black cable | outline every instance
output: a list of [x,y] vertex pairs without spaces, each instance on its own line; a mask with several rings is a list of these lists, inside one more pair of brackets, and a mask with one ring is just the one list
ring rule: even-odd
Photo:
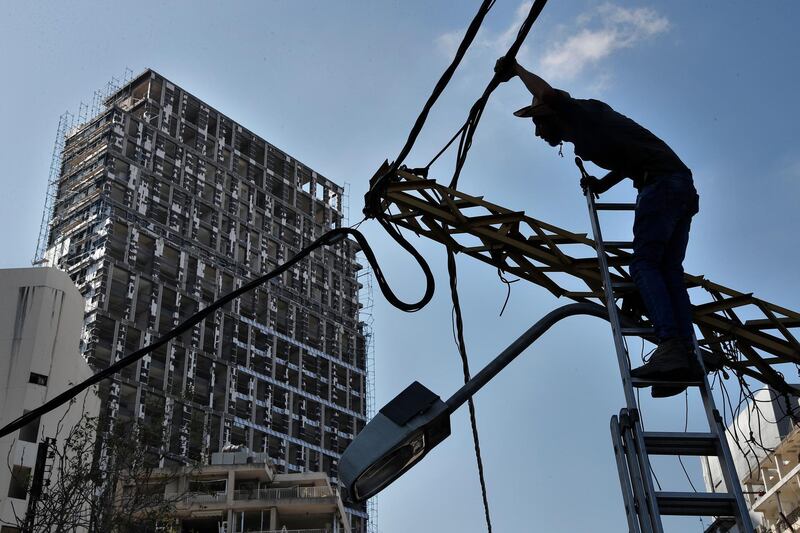
[[[451,293],[457,338],[457,346],[461,358],[464,381],[466,383],[471,379],[467,352],[463,332],[463,322],[457,286],[457,269],[454,252],[448,246],[447,251],[447,261]],[[485,517],[488,532],[491,533],[492,529],[482,458],[473,397],[469,396],[468,405],[475,453],[482,495]]]
[[[695,493],[698,492],[691,479],[688,473],[680,455],[678,455],[678,460],[683,471],[692,489]],[[688,432],[688,391],[684,391],[685,405],[685,414],[684,433]]]
[[[497,72],[492,78],[479,99],[475,102],[470,110],[466,123],[467,127],[463,130],[455,170],[449,186],[451,188],[456,188],[461,171],[465,162],[481,117],[489,98],[492,93],[502,82],[500,78],[503,73]],[[514,41],[505,56],[509,59],[514,59],[522,45],[534,23],[543,9],[547,0],[535,0],[526,18],[523,22]]]
[[[426,273],[427,285],[424,299],[432,294],[434,285],[425,261],[391,224],[385,213],[384,197],[386,188],[391,180],[396,179],[396,173],[413,146],[426,120],[431,108],[450,80],[457,67],[476,35],[485,16],[494,4],[494,0],[484,0],[478,12],[469,26],[453,60],[440,79],[425,104],[396,160],[390,164],[387,159],[370,180],[369,189],[365,196],[364,213],[366,217],[376,218],[392,238],[413,255]],[[426,174],[428,169],[455,140],[460,137],[457,163],[451,186],[455,187],[458,176],[466,160],[473,136],[489,96],[500,83],[500,72],[495,74],[481,97],[471,108],[467,121],[444,147],[423,170]],[[465,381],[469,381],[469,369],[466,348],[463,336],[463,324],[457,290],[457,277],[453,250],[448,247],[448,264],[458,340],[458,347],[461,355]],[[474,406],[470,397],[469,409],[487,528],[491,533],[491,523]],[[521,27],[515,41],[507,53],[507,57],[514,58],[533,24],[546,3],[546,0],[535,0],[528,16]]]
[[[466,122],[459,129],[445,145],[427,164],[423,169],[428,170],[433,164],[452,144],[459,136],[464,130],[467,126]],[[800,375],[800,368],[798,372]]]
[[511,294],[511,285],[516,282],[520,280],[519,278],[512,280],[508,280],[503,274],[502,270],[499,267],[497,270],[498,276],[502,283],[506,284],[507,290],[505,299],[502,307],[498,316],[502,317],[510,298]]
[[[338,228],[326,232],[292,258],[269,273],[256,278],[237,289],[218,299],[148,345],[128,355],[75,386],[58,395],[41,406],[26,413],[0,429],[0,437],[4,437],[46,413],[64,404],[84,390],[115,374],[176,337],[184,333],[229,302],[288,270],[318,247],[333,245],[350,235],[357,241],[372,269],[382,293],[392,305],[406,312],[413,312],[423,308],[431,300],[434,291],[433,276],[428,265],[419,253],[398,234],[399,241],[403,247],[411,253],[423,271],[427,282],[426,290],[420,300],[411,303],[400,300],[393,292],[382,272],[375,256],[365,237],[357,230],[350,228]],[[390,233],[393,229],[387,224],[383,225]]]
[[[650,456],[647,454],[647,467],[657,486],[659,491],[663,490],[662,487],[650,460]],[[640,424],[643,432],[645,429],[645,424],[643,414],[641,410],[638,410],[638,415]],[[637,406],[641,405],[640,400],[640,388],[636,388]],[[626,353],[627,351],[627,344],[626,346]]]
[[495,0],[484,0],[475,16],[468,27],[451,63],[439,79],[414,124],[402,149],[393,163],[381,168],[370,181],[370,187],[365,196],[364,214],[370,217],[378,216],[380,212],[380,202],[385,187],[408,155],[423,127],[429,113],[438,98],[445,89],[476,35],[485,17],[494,5]]
[[[730,435],[742,455],[748,463],[748,468],[752,473],[752,469],[749,458],[740,443],[738,436],[738,424],[733,414],[733,406],[726,388],[723,381],[720,380],[721,389],[723,394],[723,424],[725,427],[725,432]],[[725,415],[726,398],[732,412],[732,424],[733,430],[732,432],[727,422]],[[747,443],[748,447],[755,457],[755,452],[750,445],[748,441]],[[756,460],[756,466],[759,464]]]
[[[414,257],[424,274],[426,279],[426,288],[423,297],[417,302],[410,305],[397,299],[389,288],[388,284],[379,269],[375,273],[379,286],[384,295],[392,305],[406,312],[415,312],[426,306],[432,298],[435,291],[435,281],[429,266],[423,257],[402,235],[402,234],[383,218],[379,218],[378,221],[387,232],[397,242]],[[359,241],[366,256],[373,268],[377,265],[377,261],[363,235],[356,231],[354,236],[359,235],[355,238],[358,242],[359,238],[364,242]]]

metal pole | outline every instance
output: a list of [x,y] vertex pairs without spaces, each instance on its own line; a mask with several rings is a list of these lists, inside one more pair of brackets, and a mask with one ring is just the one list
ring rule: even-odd
[[44,480],[45,466],[50,445],[50,439],[46,439],[37,445],[37,453],[34,471],[29,492],[28,505],[25,520],[25,526],[23,529],[24,533],[34,533],[35,521],[36,507],[41,497],[42,488]]

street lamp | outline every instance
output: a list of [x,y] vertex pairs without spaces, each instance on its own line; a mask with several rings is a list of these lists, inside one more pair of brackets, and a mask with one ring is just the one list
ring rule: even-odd
[[345,482],[351,501],[364,501],[383,489],[419,461],[435,446],[450,435],[449,407],[434,393],[419,383],[415,381],[379,411],[344,452],[339,464],[340,477]]
[[450,414],[464,403],[553,325],[564,318],[580,314],[608,319],[606,307],[591,303],[573,303],[556,309],[538,321],[462,387],[445,402],[437,395],[416,381],[409,386],[380,410],[344,451],[339,463],[339,479],[344,483],[345,500],[355,503],[362,502],[381,491],[421,460],[432,449],[450,435]]

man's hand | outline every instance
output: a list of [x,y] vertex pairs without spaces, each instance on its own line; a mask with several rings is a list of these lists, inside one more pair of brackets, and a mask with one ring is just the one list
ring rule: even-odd
[[493,70],[498,76],[500,83],[508,81],[517,75],[517,64],[516,59],[504,56],[497,60]]
[[584,175],[580,181],[580,185],[583,191],[584,195],[590,192],[595,195],[595,198],[599,198],[601,193],[606,192],[602,185],[601,180],[593,176],[588,175]]

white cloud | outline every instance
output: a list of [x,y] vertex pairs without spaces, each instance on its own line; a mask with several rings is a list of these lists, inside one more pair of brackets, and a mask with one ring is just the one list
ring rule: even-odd
[[[571,24],[559,26],[556,31],[549,31],[545,28],[534,26],[534,32],[566,36],[541,49],[545,50],[534,55],[530,48],[524,44],[517,56],[522,65],[530,65],[545,78],[556,83],[575,79],[610,57],[619,50],[629,48],[665,32],[669,29],[669,20],[654,9],[646,7],[628,8],[609,3],[605,3],[577,16]],[[529,13],[532,4],[531,0],[526,0],[517,7],[513,20],[504,30],[493,32],[482,28],[477,34],[470,52],[465,59],[465,64],[478,55],[482,64],[493,60],[505,54],[517,36],[519,28]],[[465,28],[441,34],[435,43],[440,53],[449,60],[453,58],[465,33]],[[608,70],[602,72],[592,71],[593,79],[585,80],[589,87],[599,91],[609,86],[613,80]]]
[[[519,5],[515,12],[514,19],[505,30],[495,33],[485,30],[485,26],[479,30],[473,42],[472,48],[485,52],[490,52],[493,57],[499,57],[505,54],[517,36],[519,28],[527,16],[532,5],[532,1],[526,0]],[[450,59],[454,56],[466,32],[465,28],[442,34],[436,38],[435,42],[438,49],[444,56]]]
[[436,38],[435,43],[437,48],[445,57],[450,58],[454,57],[459,45],[463,38],[466,30],[455,30],[457,31],[448,32],[441,35]]
[[587,67],[594,65],[607,58],[615,51],[633,46],[668,30],[670,21],[650,8],[626,8],[607,3],[577,17],[574,27],[567,29],[571,36],[548,47],[540,62],[540,69],[544,77],[558,81],[574,79],[585,71]]
[[514,19],[507,29],[496,38],[492,44],[497,52],[502,55],[509,49],[516,38],[520,27],[527,17],[532,6],[532,1],[524,1],[517,8]]

